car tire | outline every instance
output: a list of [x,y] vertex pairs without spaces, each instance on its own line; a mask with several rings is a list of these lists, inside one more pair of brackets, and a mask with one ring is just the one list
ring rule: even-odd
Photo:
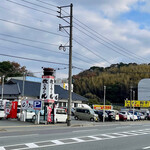
[[94,122],[94,118],[90,118],[90,121],[93,122]]
[[74,117],[76,121],[77,120],[80,119],[76,116]]
[[36,119],[35,115],[33,115],[32,120],[32,122],[35,122],[35,118]]

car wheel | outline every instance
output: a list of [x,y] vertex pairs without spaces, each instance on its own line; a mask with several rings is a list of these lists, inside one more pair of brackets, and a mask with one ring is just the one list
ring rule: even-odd
[[35,114],[32,118],[32,122],[35,122],[36,116],[35,118]]
[[76,121],[77,120],[80,119],[76,116],[74,117]]
[[94,122],[94,118],[91,118],[90,121]]

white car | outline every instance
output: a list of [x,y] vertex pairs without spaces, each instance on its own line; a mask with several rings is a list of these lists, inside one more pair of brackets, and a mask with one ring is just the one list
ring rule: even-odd
[[20,119],[23,120],[20,118],[26,115],[26,119],[28,120],[32,120],[33,122],[35,119],[35,112],[33,111],[28,111],[27,109],[27,112],[23,111],[22,113],[20,110],[19,108],[17,111],[17,117],[20,121]]
[[129,112],[130,120],[133,120],[134,117],[134,120],[138,120],[137,116],[132,114],[132,113]]
[[59,122],[67,122],[67,111],[65,109],[57,108],[56,109],[56,116],[55,114],[56,119],[56,123]]
[[5,117],[5,114],[4,109],[0,109],[0,120]]

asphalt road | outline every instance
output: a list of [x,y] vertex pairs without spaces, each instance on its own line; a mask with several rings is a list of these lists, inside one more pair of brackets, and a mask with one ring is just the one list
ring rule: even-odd
[[0,121],[0,150],[10,150],[14,149],[21,150],[25,149],[40,150],[59,150],[57,149],[65,150],[70,150],[68,149],[75,150],[143,150],[145,149],[150,150],[150,121],[146,121],[142,122],[140,121],[132,123],[133,122],[112,122],[104,123],[100,122],[96,123],[86,122],[74,122],[74,125],[71,127],[67,127],[66,124],[50,125],[34,125],[30,123],[22,123],[14,121]]

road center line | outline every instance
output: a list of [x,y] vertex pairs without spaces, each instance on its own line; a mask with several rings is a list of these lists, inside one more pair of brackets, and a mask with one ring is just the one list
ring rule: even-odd
[[[23,135],[19,136],[21,135],[11,136],[4,136],[0,137],[1,138],[10,138],[19,137],[30,136],[34,136],[39,134],[30,134],[28,135]],[[1,149],[0,148],[0,150],[1,150]]]
[[71,131],[75,133],[78,132],[86,132],[89,131],[87,132],[91,131],[95,131],[99,129],[93,129],[91,130],[83,130]]

